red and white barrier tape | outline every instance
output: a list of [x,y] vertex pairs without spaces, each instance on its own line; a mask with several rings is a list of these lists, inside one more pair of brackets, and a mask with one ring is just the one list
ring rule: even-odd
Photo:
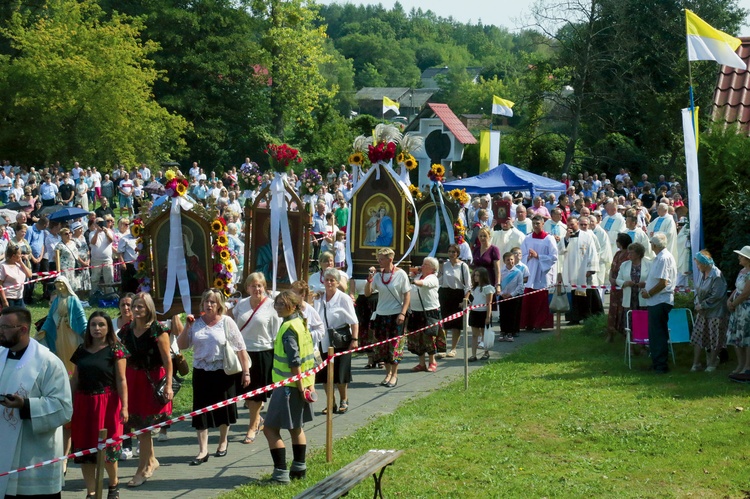
[[12,289],[18,287],[22,287],[28,284],[55,278],[63,272],[77,271],[82,270],[112,266],[112,267],[134,263],[135,259],[130,261],[122,262],[114,262],[110,264],[105,264],[93,266],[87,266],[76,268],[63,269],[59,271],[39,272],[34,275],[41,276],[37,278],[25,281],[24,283],[11,285],[2,287],[3,290]]

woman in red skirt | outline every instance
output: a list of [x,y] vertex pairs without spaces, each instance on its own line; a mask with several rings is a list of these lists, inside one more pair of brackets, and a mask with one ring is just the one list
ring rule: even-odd
[[[152,297],[146,293],[138,293],[132,303],[133,321],[122,326],[120,333],[120,339],[130,355],[127,361],[126,375],[129,395],[128,403],[131,426],[139,429],[167,420],[171,416],[173,392],[172,388],[173,370],[169,334],[169,329],[156,320],[156,310]],[[151,431],[138,435],[140,448],[138,469],[127,487],[137,487],[143,485],[159,466],[159,462],[155,457]],[[156,397],[154,387],[166,376],[165,393],[169,402],[163,405]]]
[[[125,374],[127,352],[117,339],[111,319],[105,312],[95,311],[90,317],[84,336],[84,340],[70,360],[75,366],[72,381],[74,415],[72,421],[72,436],[75,452],[96,447],[98,443],[98,429],[106,428],[108,438],[116,438],[123,433],[123,423],[128,421],[128,409],[127,386]],[[121,451],[119,443],[105,448],[105,467],[108,473],[109,485],[108,499],[119,499],[118,459]],[[96,485],[95,475],[96,467],[96,453],[75,458],[76,463],[81,464],[88,497],[94,497]]]

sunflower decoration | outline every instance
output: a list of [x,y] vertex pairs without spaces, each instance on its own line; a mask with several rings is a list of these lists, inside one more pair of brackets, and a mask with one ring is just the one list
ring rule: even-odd
[[404,165],[407,170],[411,171],[418,167],[418,162],[410,153],[406,159],[405,158]]
[[230,261],[226,263],[226,270],[231,273],[234,273],[235,271],[234,263],[230,260]]
[[180,170],[171,168],[165,172],[165,177],[167,181],[165,185],[166,194],[171,197],[180,197],[186,195],[189,183]]
[[460,219],[457,219],[453,225],[454,229],[454,236],[457,244],[463,244],[466,232],[466,228],[465,227]]
[[412,184],[411,183],[408,187],[411,194],[415,201],[421,200],[423,196],[423,194],[420,189],[416,186]]
[[187,192],[187,186],[182,183],[178,183],[176,187],[176,193],[180,196],[184,196]]
[[348,163],[352,168],[357,167],[360,169],[365,170],[365,159],[366,157],[365,152],[368,148],[369,140],[367,136],[359,135],[354,141],[352,146],[353,152],[348,159]]
[[471,199],[468,193],[466,193],[465,189],[461,189],[461,196],[459,200],[460,204],[463,205],[467,205],[470,201]]
[[[140,238],[142,236],[143,232],[143,224],[141,220],[139,219],[135,219],[137,220],[134,220],[130,227],[130,232],[132,236],[136,238]],[[142,223],[137,223],[140,222]]]
[[408,156],[408,153],[405,154],[403,151],[399,153],[396,158],[396,162],[399,164],[403,164]]
[[428,177],[434,182],[441,182],[444,180],[445,172],[445,168],[440,164],[433,164],[430,169],[428,173]]
[[219,253],[220,260],[223,262],[227,262],[231,258],[231,254],[228,248],[224,248],[226,249],[222,249]]
[[138,271],[141,272],[145,271],[146,269],[146,265],[145,261],[142,261],[138,263]]
[[351,165],[356,165],[360,167],[362,167],[364,162],[364,154],[358,151],[351,154],[348,159],[348,163]]
[[219,289],[224,289],[226,286],[226,282],[223,278],[218,277],[214,279],[213,283],[213,287]]
[[420,150],[423,146],[424,138],[412,132],[409,132],[403,136],[400,142],[400,147],[401,151],[397,158],[397,163],[410,171],[418,167],[418,163],[412,153]]
[[223,234],[220,234],[216,239],[216,241],[217,245],[225,247],[228,246],[229,242],[227,235]]
[[223,223],[221,218],[217,218],[212,222],[211,227],[212,232],[217,233],[217,234],[226,230],[226,224],[224,221]]
[[413,236],[415,228],[413,224],[411,222],[407,222],[406,225],[406,233],[409,238],[410,238]]

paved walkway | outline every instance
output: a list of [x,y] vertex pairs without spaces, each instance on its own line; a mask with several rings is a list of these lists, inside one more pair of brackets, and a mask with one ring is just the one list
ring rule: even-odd
[[[121,498],[136,497],[143,499],[196,498],[213,497],[271,472],[272,462],[265,439],[261,433],[255,443],[250,445],[242,445],[247,423],[247,411],[242,409],[240,422],[231,429],[227,457],[211,458],[201,466],[188,466],[197,453],[197,440],[189,422],[179,422],[169,431],[170,439],[166,442],[155,442],[156,455],[161,464],[155,475],[139,488],[131,489],[124,487],[136,471],[137,458],[121,462],[120,477],[122,483]],[[358,356],[353,359],[353,381],[349,389],[350,410],[345,414],[334,416],[333,423],[335,456],[335,441],[354,432],[367,424],[369,420],[392,412],[403,401],[424,395],[451,381],[462,378],[464,371],[463,350],[459,348],[457,358],[440,360],[436,373],[422,372],[414,373],[409,370],[417,363],[415,356],[407,354],[400,370],[398,387],[388,388],[379,386],[384,370],[365,370],[366,357]],[[314,420],[305,427],[309,448],[316,449],[325,447],[325,417],[319,412],[324,408],[323,393],[319,386],[321,399],[316,403]],[[530,343],[554,334],[553,332],[523,333],[513,343],[497,342],[492,353],[492,359],[496,360]],[[71,463],[62,497],[66,499],[85,497],[85,488],[79,466]],[[215,452],[219,433],[214,430],[209,433],[209,451]],[[470,372],[484,365],[482,361],[468,363]],[[282,431],[287,447],[291,447],[287,433]]]

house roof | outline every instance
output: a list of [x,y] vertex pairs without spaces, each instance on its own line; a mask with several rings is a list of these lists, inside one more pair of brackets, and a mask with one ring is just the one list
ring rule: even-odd
[[[718,77],[713,99],[712,120],[729,124],[738,123],[746,133],[750,133],[750,72],[743,70],[726,66],[722,66]],[[740,58],[750,67],[750,37],[740,37],[742,42],[737,52]]]
[[466,127],[446,104],[434,103],[428,103],[428,106],[443,123],[454,135],[459,142],[464,145],[477,143],[476,139]]
[[[428,68],[423,71],[421,75],[421,79],[433,78],[439,74],[443,74],[448,73],[449,69],[446,65],[446,67]],[[466,70],[473,79],[480,75],[482,68],[480,65],[475,67],[466,67]]]
[[355,100],[363,100],[382,101],[382,97],[387,97],[392,100],[399,101],[404,98],[405,98],[410,89],[407,87],[364,87],[355,94]]

